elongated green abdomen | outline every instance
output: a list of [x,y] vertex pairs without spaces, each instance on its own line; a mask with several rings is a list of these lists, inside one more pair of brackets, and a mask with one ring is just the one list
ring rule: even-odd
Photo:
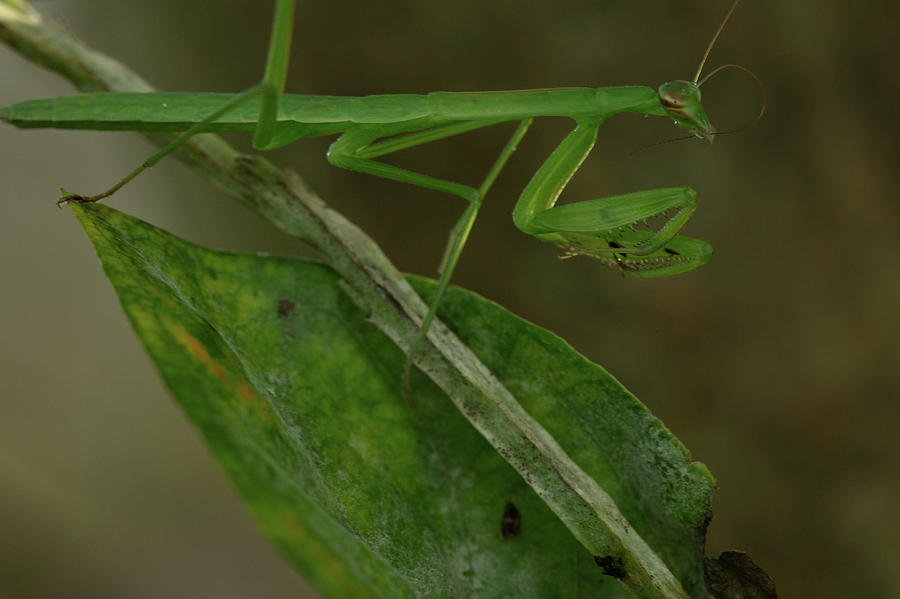
[[[277,137],[287,143],[297,138],[338,133],[358,124],[390,124],[411,122],[410,130],[449,122],[479,120],[512,120],[542,116],[592,117],[603,118],[621,112],[636,112],[665,115],[653,89],[646,87],[630,86],[607,88],[568,88],[489,92],[434,92],[426,95],[400,94],[355,97],[316,95],[283,95],[279,96]],[[0,118],[20,127],[33,128],[59,128],[103,130],[182,131],[199,122],[234,98],[235,94],[159,92],[140,94],[110,93],[83,94],[23,102],[0,110]],[[255,130],[260,111],[260,98],[254,97],[230,110],[205,130],[212,132],[246,132]]]

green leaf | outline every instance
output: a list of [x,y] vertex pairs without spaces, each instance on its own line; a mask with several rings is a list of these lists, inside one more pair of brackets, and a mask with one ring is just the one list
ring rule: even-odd
[[[404,356],[339,288],[339,275],[324,265],[291,259],[224,253],[197,247],[104,205],[73,205],[133,325],[170,389],[242,494],[261,527],[291,563],[327,597],[624,597],[615,560],[590,555],[528,486],[424,375],[412,377],[413,400],[407,403],[400,390]],[[588,474],[613,497],[630,524],[662,558],[694,599],[708,596],[703,581],[703,542],[713,478],[702,464],[694,463],[678,440],[605,370],[583,358],[557,337],[466,291],[450,288],[439,315]],[[434,282],[414,277],[410,282],[427,298]]]

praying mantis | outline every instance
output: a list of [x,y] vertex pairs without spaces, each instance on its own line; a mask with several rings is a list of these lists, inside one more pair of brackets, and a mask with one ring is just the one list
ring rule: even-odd
[[[566,256],[587,255],[620,269],[622,273],[641,278],[665,277],[692,270],[708,262],[713,248],[706,242],[678,234],[697,207],[697,194],[690,186],[654,189],[556,206],[556,200],[592,149],[604,119],[623,113],[669,117],[676,126],[711,143],[716,133],[701,104],[700,75],[709,53],[740,0],[734,1],[706,49],[693,81],[679,80],[664,83],[657,89],[641,86],[541,89],[488,92],[435,92],[423,95],[400,94],[353,97],[283,94],[290,50],[295,0],[276,0],[266,67],[262,81],[241,94],[199,93],[96,93],[28,101],[0,109],[0,118],[18,127],[182,132],[178,137],[105,192],[92,196],[67,195],[58,202],[95,202],[108,197],[199,132],[253,132],[253,147],[262,150],[277,148],[306,137],[339,135],[328,150],[327,160],[336,166],[457,196],[468,204],[451,230],[440,266],[438,287],[420,328],[420,339],[427,334],[484,198],[536,117],[569,117],[576,125],[528,181],[513,210],[513,222],[523,232],[562,247]],[[419,173],[375,160],[392,153],[482,128],[509,122],[519,123],[479,186],[475,187]],[[651,217],[663,221],[656,230],[635,227]]]

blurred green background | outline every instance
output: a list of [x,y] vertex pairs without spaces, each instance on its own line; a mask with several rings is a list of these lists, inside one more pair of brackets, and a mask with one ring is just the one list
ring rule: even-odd
[[[713,243],[716,254],[705,268],[670,280],[627,280],[589,259],[558,261],[556,248],[519,233],[508,219],[515,199],[531,174],[571,125],[564,120],[537,122],[488,198],[453,281],[555,332],[615,375],[662,419],[719,480],[707,553],[744,549],[775,578],[782,597],[900,597],[896,565],[900,556],[900,372],[900,285],[897,25],[900,7],[895,1],[743,2],[722,35],[709,63],[737,62],[754,70],[767,86],[770,108],[758,127],[708,143],[690,141],[633,151],[679,134],[665,119],[619,116],[603,125],[598,145],[562,199],[586,199],[652,187],[690,184],[700,193],[700,207],[685,232]],[[22,131],[0,126],[0,250],[4,258],[0,320],[0,597],[299,597],[308,591],[259,535],[229,484],[158,381],[74,217],[52,205],[59,186],[88,193],[107,187],[151,153],[149,144],[131,133]],[[337,1],[299,3],[288,92],[353,94],[648,84],[690,76],[729,2],[563,0]],[[163,90],[240,91],[260,77],[272,3],[235,0],[66,0],[35,3],[95,46],[129,64]],[[336,169],[324,160],[328,139],[303,141],[268,157],[298,170],[324,199],[366,230],[403,271],[434,275],[448,229],[463,207],[453,198]],[[304,249],[173,161],[165,161],[117,195],[111,204],[193,241],[216,248],[307,256]],[[469,182],[479,181],[509,133],[500,128],[404,153],[403,164]],[[704,86],[705,108],[718,129],[733,129],[753,119],[760,93],[749,77],[731,69]],[[5,49],[0,47],[0,104],[68,93],[68,85]]]

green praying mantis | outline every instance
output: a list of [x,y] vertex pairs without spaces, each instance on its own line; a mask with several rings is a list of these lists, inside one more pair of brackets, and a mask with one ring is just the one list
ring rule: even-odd
[[[361,97],[283,94],[290,49],[295,0],[276,0],[265,74],[261,82],[241,94],[197,93],[93,93],[30,101],[0,109],[0,118],[16,126],[106,130],[170,131],[182,134],[105,192],[92,196],[67,195],[58,202],[95,202],[108,197],[199,132],[253,132],[253,146],[260,150],[277,148],[306,137],[339,135],[327,152],[327,160],[336,166],[447,193],[464,199],[468,205],[451,230],[440,266],[439,286],[420,328],[420,340],[428,331],[486,194],[536,117],[570,117],[577,124],[528,181],[513,210],[513,222],[523,232],[562,247],[566,256],[583,255],[594,257],[628,275],[645,278],[665,277],[692,270],[708,262],[713,248],[706,242],[678,234],[697,207],[697,193],[689,187],[660,188],[556,206],[557,199],[594,145],[602,122],[615,114],[630,113],[672,118],[676,126],[711,142],[716,134],[701,104],[700,85],[714,73],[728,65],[724,65],[700,81],[700,75],[710,51],[740,0],[735,0],[709,44],[693,79],[663,83],[658,89],[640,86],[540,89],[514,91],[376,95]],[[378,161],[379,156],[509,121],[519,124],[478,187],[441,179]],[[655,216],[663,222],[656,230],[635,228],[640,223]]]

